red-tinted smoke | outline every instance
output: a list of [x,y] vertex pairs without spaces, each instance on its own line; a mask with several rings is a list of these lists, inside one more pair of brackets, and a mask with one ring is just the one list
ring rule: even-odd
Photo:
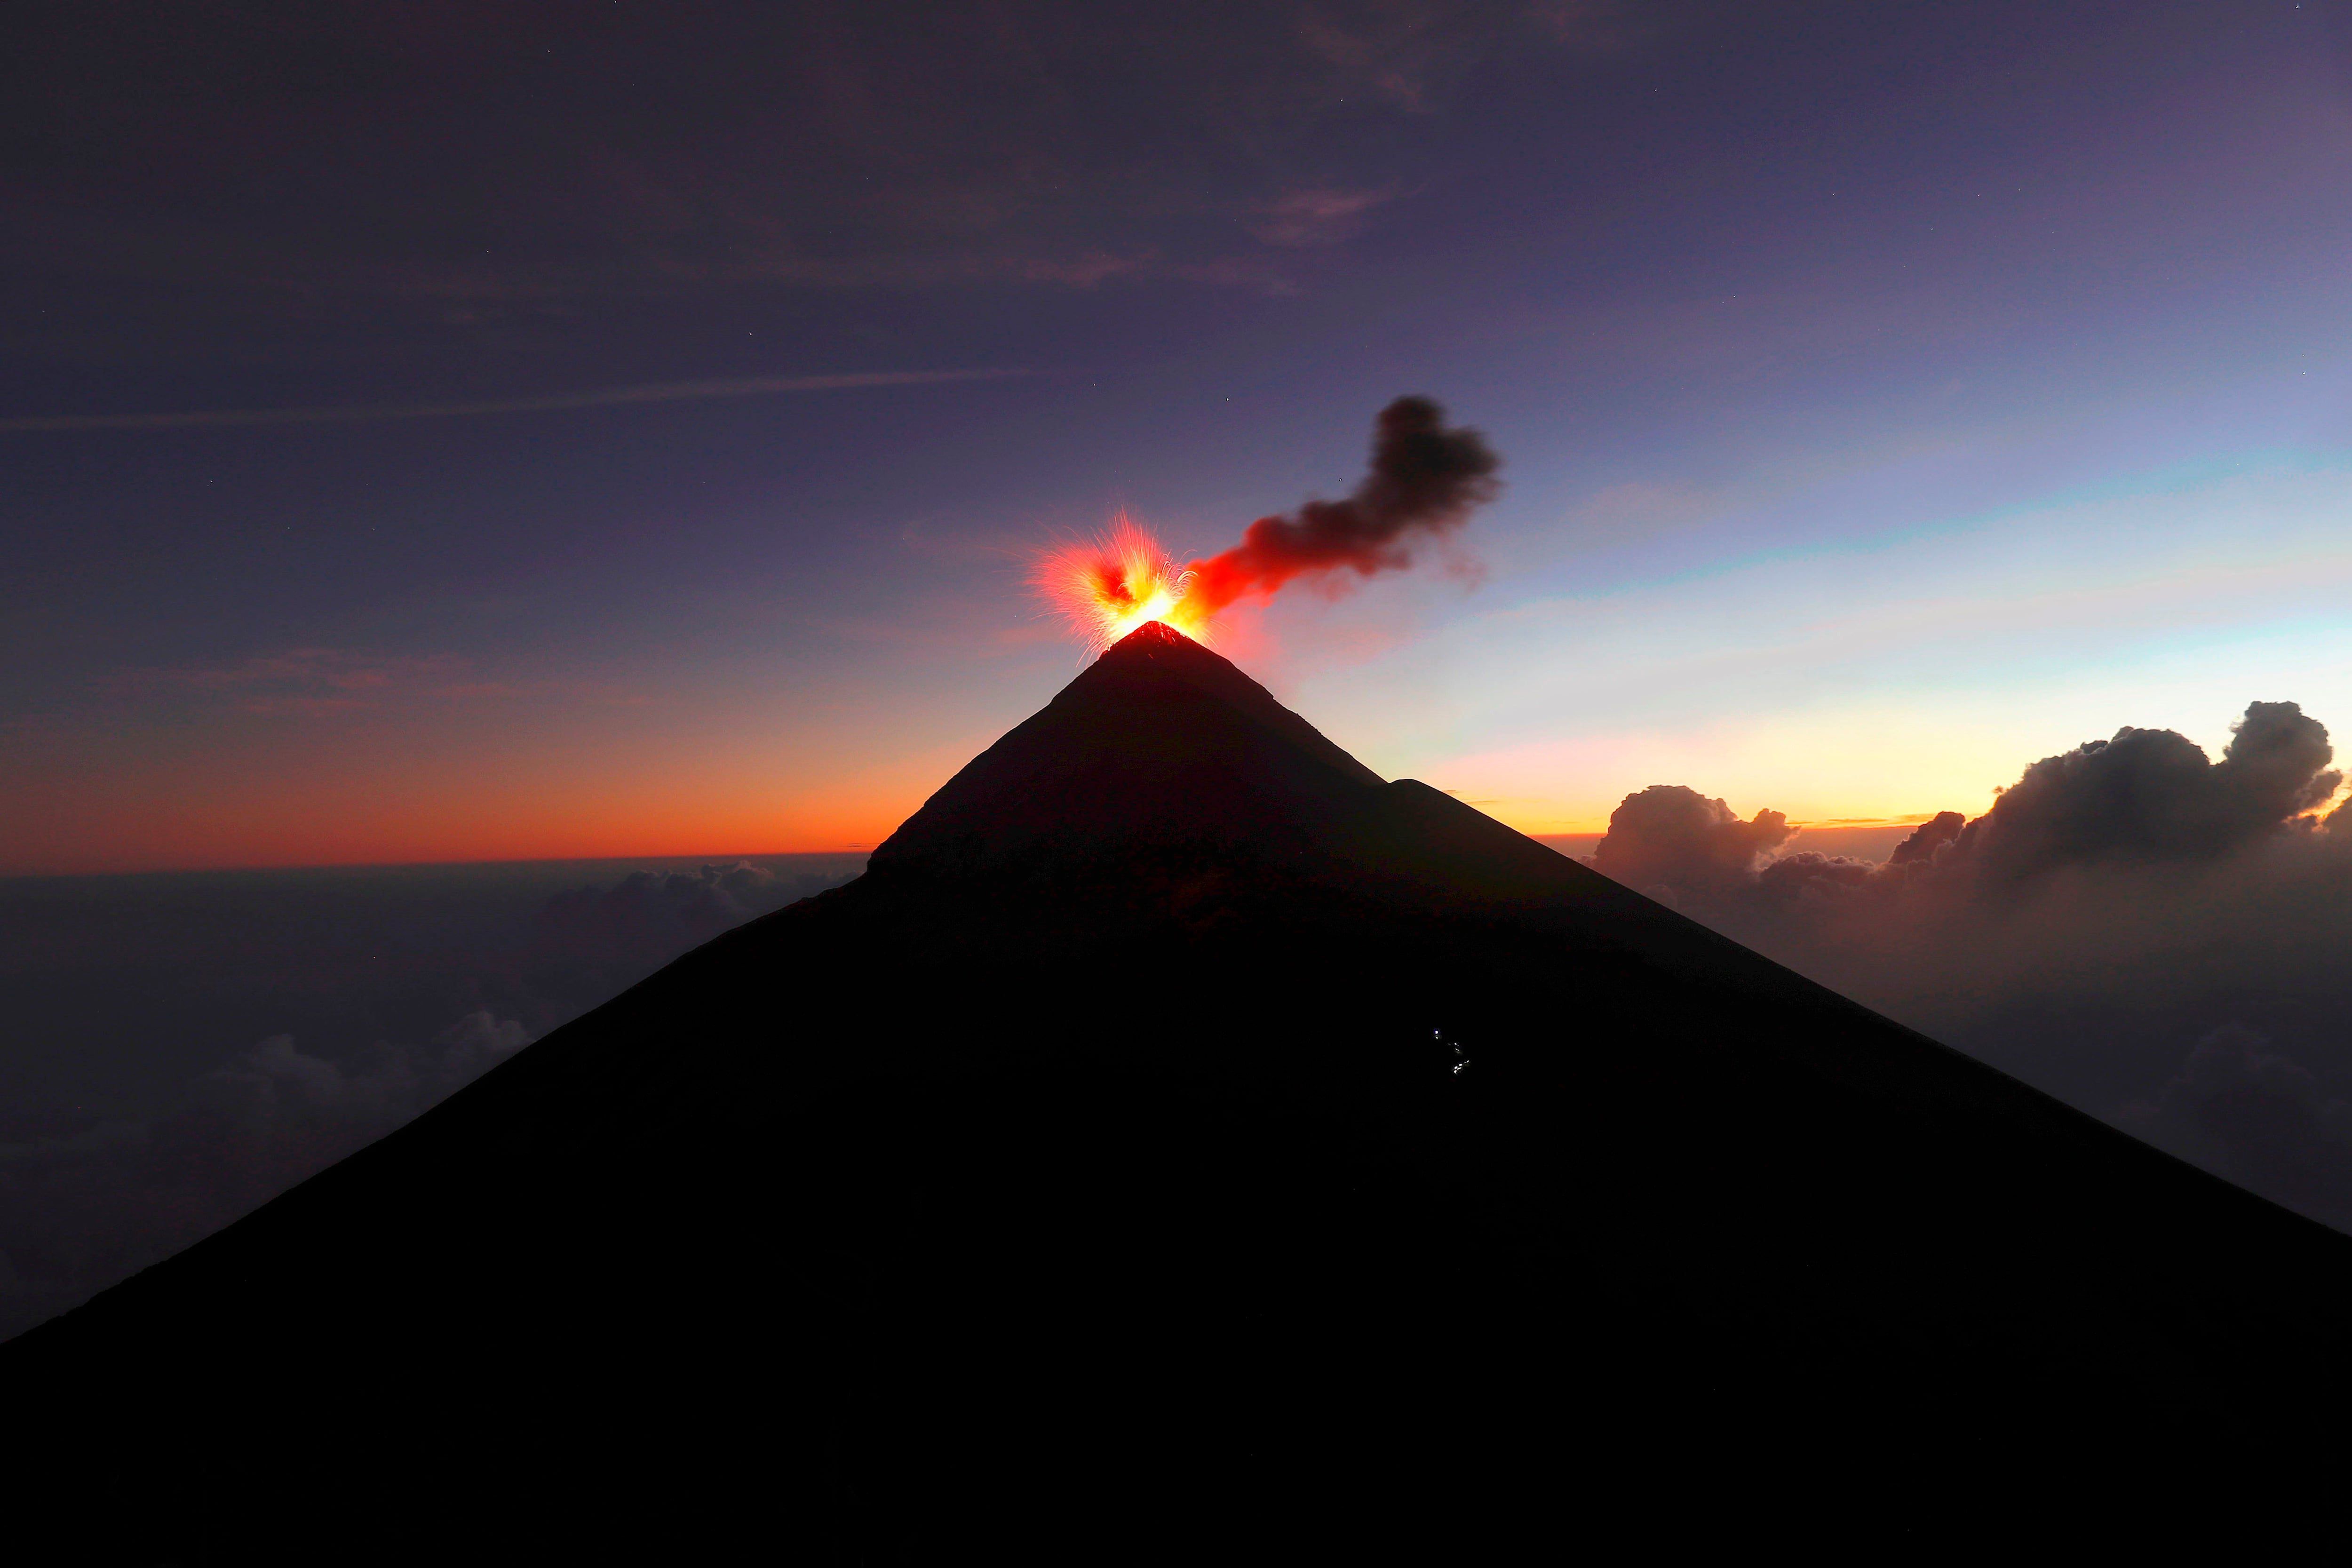
[[1443,535],[1465,521],[1471,510],[1497,494],[1499,459],[1475,430],[1444,426],[1443,408],[1427,397],[1403,396],[1390,404],[1378,417],[1369,472],[1347,499],[1336,501],[1310,500],[1290,516],[1267,516],[1250,524],[1240,545],[1213,557],[1192,562],[1189,598],[1203,602],[1202,614],[1213,614],[1247,595],[1271,595],[1295,577],[1349,568],[1365,576],[1411,564],[1412,546],[1422,538]]

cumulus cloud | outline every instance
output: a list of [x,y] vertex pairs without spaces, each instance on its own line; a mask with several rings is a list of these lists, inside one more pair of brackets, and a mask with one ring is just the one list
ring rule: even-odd
[[1609,831],[1596,849],[1593,865],[1613,879],[1644,890],[1664,889],[1671,898],[1683,891],[1708,892],[1734,885],[1752,875],[1759,860],[1787,841],[1792,833],[1783,814],[1764,809],[1744,823],[1722,798],[1710,799],[1683,785],[1654,785],[1626,797],[1611,816]]
[[1921,825],[1890,852],[1888,864],[1895,866],[1931,863],[1937,852],[1960,837],[1966,826],[1966,817],[1958,812],[1943,811]]
[[2342,773],[2326,767],[2333,756],[2326,729],[2292,701],[2251,703],[2219,764],[2177,731],[2129,729],[2035,763],[1997,800],[1990,813],[1959,835],[1955,846],[1995,876],[2021,877],[2064,864],[2107,858],[2206,858],[2231,851],[2329,799],[2342,782]]
[[2073,867],[2215,860],[2294,829],[2329,833],[2352,822],[2352,802],[2321,822],[2305,815],[2328,803],[2342,784],[2326,728],[2291,701],[2256,701],[2232,727],[2232,739],[2219,763],[2176,731],[2128,728],[2031,764],[1979,819],[1945,810],[1918,826],[1880,866],[1798,852],[1764,866],[1763,858],[1792,837],[1783,815],[1766,809],[1743,824],[1726,804],[1683,785],[1654,785],[1624,798],[1593,856],[1594,867],[1632,886],[1663,885],[1677,894],[1738,894],[1759,886],[1782,891],[1814,881],[1853,886],[1908,884],[1929,873],[2007,885]]
[[2251,703],[2219,761],[2174,731],[2126,729],[2033,763],[1976,820],[1948,811],[1921,825],[1881,863],[1812,853],[1769,810],[1742,824],[1726,805],[1679,786],[1655,786],[1627,797],[1592,858],[1595,868],[1644,891],[1659,890],[1685,912],[1834,988],[2314,1216],[2352,1227],[2352,1162],[2339,1150],[2352,1087],[2352,804],[2316,816],[2342,784],[2325,727],[2293,702]]

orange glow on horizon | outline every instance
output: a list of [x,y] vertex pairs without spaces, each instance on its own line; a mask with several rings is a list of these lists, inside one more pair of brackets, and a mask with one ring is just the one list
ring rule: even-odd
[[1103,651],[1145,624],[1158,621],[1205,645],[1211,640],[1212,617],[1202,602],[1190,596],[1195,574],[1180,569],[1152,535],[1121,512],[1103,534],[1055,546],[1038,556],[1032,575],[1032,584],[1092,650]]
[[1,798],[36,830],[0,857],[0,875],[25,876],[317,867],[866,853],[897,828],[953,768],[934,748],[841,781],[796,780],[782,789],[760,777],[675,780],[593,773],[510,778],[492,786],[413,775],[388,779],[337,769],[331,777],[180,777],[175,790],[158,790],[148,778],[121,778],[107,789],[25,791]]

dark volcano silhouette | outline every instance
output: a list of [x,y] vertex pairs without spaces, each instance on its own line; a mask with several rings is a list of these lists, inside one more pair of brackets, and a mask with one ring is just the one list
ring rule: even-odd
[[1132,635],[940,789],[846,886],[730,932],[523,1053],[423,1118],[199,1246],[0,1351],[27,1510],[94,1558],[241,1561],[717,1554],[744,1539],[818,1561],[934,1561],[983,1548],[1113,1559],[1499,1536],[1563,1546],[1633,1528],[1655,1541],[2007,1528],[2059,1504],[2105,1531],[2135,1518],[2179,1529],[2189,1502],[2145,1500],[2179,1473],[2257,1466],[2279,1486],[2327,1473],[2340,1449],[2352,1242],[2180,1164],[1786,972],[1416,782],[1382,783],[1221,658],[1156,625]]

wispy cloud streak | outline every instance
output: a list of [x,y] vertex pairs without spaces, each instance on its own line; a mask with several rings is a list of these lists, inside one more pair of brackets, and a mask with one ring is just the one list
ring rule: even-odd
[[251,410],[226,410],[0,417],[0,432],[228,427],[359,422],[558,411],[645,404],[1008,379],[1030,374],[1015,367],[700,380],[606,388],[520,398],[408,405],[363,405]]

